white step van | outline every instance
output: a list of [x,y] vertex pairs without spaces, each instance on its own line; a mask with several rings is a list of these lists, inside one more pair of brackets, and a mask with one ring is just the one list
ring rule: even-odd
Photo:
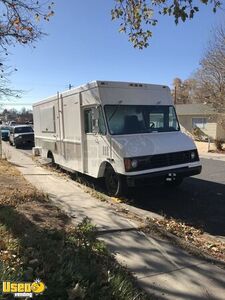
[[108,192],[113,195],[119,195],[125,186],[134,186],[140,183],[150,183],[156,180],[173,185],[181,184],[183,178],[201,173],[201,165],[196,147],[192,139],[181,132],[169,88],[167,86],[137,83],[100,81],[95,81],[58,94],[33,105],[35,141],[35,145],[41,149],[42,158],[48,158],[65,169],[74,172],[80,172],[96,178],[104,178]]

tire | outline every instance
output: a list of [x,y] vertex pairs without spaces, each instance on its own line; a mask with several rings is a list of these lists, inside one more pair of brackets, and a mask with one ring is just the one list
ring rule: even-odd
[[110,196],[119,196],[123,193],[124,187],[125,184],[124,184],[121,176],[115,172],[111,165],[107,165],[106,167],[104,176],[105,180],[105,184],[107,192]]
[[47,156],[47,158],[51,159],[51,163],[50,163],[52,167],[55,167],[56,165],[54,157],[55,156],[51,153],[53,152],[49,152]]
[[174,187],[177,187],[181,185],[183,181],[183,178],[176,178],[175,180],[167,181],[165,181],[165,185],[168,187],[172,187],[170,188]]

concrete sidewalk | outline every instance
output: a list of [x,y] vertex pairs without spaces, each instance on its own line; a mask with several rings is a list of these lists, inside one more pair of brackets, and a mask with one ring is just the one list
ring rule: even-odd
[[214,153],[210,153],[211,152],[207,153],[201,153],[199,154],[200,158],[203,158],[216,160],[225,161],[225,154]]
[[140,285],[150,294],[154,294],[160,299],[225,299],[225,271],[213,265],[199,259],[193,257],[172,245],[167,241],[147,236],[143,233],[137,230],[137,223],[117,214],[110,204],[97,200],[86,193],[73,181],[64,177],[58,176],[52,172],[36,165],[32,158],[5,144],[4,149],[10,159],[30,183],[49,195],[53,202],[67,212],[73,219],[75,223],[81,221],[83,217],[88,216],[101,232],[101,238],[104,240],[119,262],[127,266],[130,270],[137,278]]
[[[212,152],[208,152],[208,142],[205,142],[195,141],[196,146],[198,150],[200,158],[203,158],[217,160],[225,161],[225,154],[221,153]],[[211,143],[210,146],[210,150],[216,150],[214,143]]]

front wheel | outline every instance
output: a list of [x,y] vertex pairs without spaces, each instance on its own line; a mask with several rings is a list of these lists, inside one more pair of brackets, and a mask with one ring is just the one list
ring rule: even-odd
[[106,167],[105,174],[105,183],[107,191],[110,196],[119,196],[122,194],[124,185],[123,187],[122,177],[114,171],[114,170],[111,166],[107,165]]

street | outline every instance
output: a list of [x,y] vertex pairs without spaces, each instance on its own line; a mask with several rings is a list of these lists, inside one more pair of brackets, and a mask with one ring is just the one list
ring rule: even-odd
[[[165,188],[164,186],[152,185],[146,187],[131,189],[126,199],[130,205],[165,216],[174,218],[201,229],[205,232],[225,239],[225,161],[222,161],[210,159],[201,159],[203,168],[201,174],[197,176],[188,178],[185,179],[181,186],[173,189]],[[21,152],[29,155],[33,152],[29,149],[17,149]],[[92,178],[88,177],[91,186],[94,183]]]
[[194,177],[186,178],[180,187],[173,189],[167,189],[157,186],[152,186],[133,190],[128,198],[132,205],[141,208],[164,215],[165,216],[175,218],[202,229],[210,234],[225,237],[225,162],[211,159],[201,159],[203,168],[201,174]]
[[[124,216],[116,213],[115,209],[106,201],[100,201],[88,193],[71,180],[52,171],[39,166],[32,159],[30,153],[25,150],[18,150],[4,143],[2,150],[9,154],[9,159],[12,163],[23,175],[26,179],[39,190],[49,195],[51,201],[64,211],[67,215],[71,216],[74,224],[78,224],[84,217],[89,217],[101,233],[100,237],[106,244],[110,252],[114,254],[118,262],[128,268],[136,278],[139,284],[147,293],[156,295],[160,299],[223,299],[224,291],[224,270],[197,257],[192,256],[172,243],[157,236],[147,235],[140,231],[137,221],[128,219]],[[200,178],[188,179],[181,188],[176,191],[170,191],[155,186],[139,190],[134,190],[129,198],[130,203],[135,206],[141,206],[148,210],[170,215],[185,220],[189,219],[196,223],[209,228],[214,228],[216,234],[224,235],[222,218],[224,210],[224,197],[220,193],[224,192],[223,184],[218,182],[222,176],[206,181]],[[206,169],[201,176],[207,176],[207,169],[214,173],[222,171],[224,164],[218,167],[218,161],[202,161]],[[213,218],[207,220],[211,213]],[[40,217],[35,214],[35,218]]]

